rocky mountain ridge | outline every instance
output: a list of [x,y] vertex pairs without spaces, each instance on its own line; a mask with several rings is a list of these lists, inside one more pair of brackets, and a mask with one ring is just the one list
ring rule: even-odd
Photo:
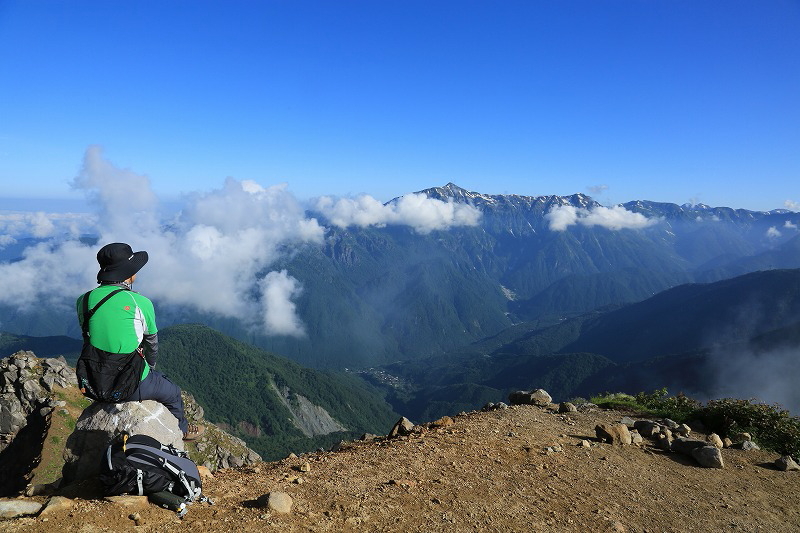
[[[125,405],[144,405],[149,402],[131,402],[120,404],[94,404],[79,393],[74,371],[63,358],[38,358],[33,352],[20,351],[0,361],[0,468],[4,473],[0,487],[0,496],[20,492],[27,486],[32,490],[51,490],[61,485],[62,466],[81,454],[83,439],[75,440],[88,418],[106,409],[110,414],[103,426],[94,427],[87,433],[96,438],[101,429],[111,435],[115,435],[116,428],[129,427],[125,417]],[[206,425],[208,430],[198,440],[187,445],[190,456],[198,465],[204,465],[211,471],[232,466],[241,466],[262,459],[241,440],[227,433],[205,420],[203,409],[189,392],[183,391],[186,419]],[[163,416],[171,418],[177,431],[177,420],[163,408]],[[75,478],[74,471],[64,468],[64,476]],[[146,422],[131,420],[135,426]],[[164,437],[161,442],[169,443]],[[183,447],[178,436],[178,444]]]

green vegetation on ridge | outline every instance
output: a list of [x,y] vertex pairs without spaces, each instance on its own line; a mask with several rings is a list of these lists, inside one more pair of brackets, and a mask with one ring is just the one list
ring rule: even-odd
[[[385,434],[398,417],[377,390],[361,380],[343,373],[312,370],[234,339],[205,326],[189,324],[168,327],[159,332],[160,348],[158,368],[183,388],[192,394],[205,411],[208,420],[224,424],[266,459],[277,459],[291,452],[307,451],[368,432]],[[308,438],[293,422],[292,414],[279,396],[285,394],[288,404],[297,404],[297,394],[305,397],[313,404],[322,408],[347,430]]]

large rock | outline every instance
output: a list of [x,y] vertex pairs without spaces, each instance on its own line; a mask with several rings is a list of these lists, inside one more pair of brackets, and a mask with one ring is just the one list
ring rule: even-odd
[[628,428],[625,424],[618,423],[616,424],[600,424],[596,426],[595,430],[597,438],[602,441],[615,445],[630,445],[632,442],[631,434]]
[[724,446],[723,440],[716,433],[712,433],[707,436],[706,440],[709,444],[718,448],[722,449]]
[[724,468],[724,463],[722,454],[720,449],[712,445],[708,445],[695,448],[691,450],[692,457],[702,466],[708,468]]
[[410,435],[415,425],[406,417],[402,417],[393,427],[388,434],[388,438],[394,438],[398,436]]
[[671,446],[672,451],[688,455],[690,455],[694,449],[708,446],[707,442],[702,440],[682,437],[674,439]]
[[33,500],[15,499],[0,499],[0,518],[5,519],[16,518],[22,516],[35,515],[41,510],[42,504]]
[[633,426],[643,437],[652,438],[658,435],[661,431],[661,426],[653,421],[647,420],[639,420],[634,422]]
[[783,456],[775,461],[775,465],[778,470],[785,471],[800,471],[800,466],[795,462],[791,456]]
[[82,413],[76,424],[76,429],[67,440],[64,452],[65,463],[62,472],[65,484],[90,478],[99,473],[102,457],[109,443],[120,433],[139,434],[151,436],[163,444],[170,444],[180,450],[184,449],[181,432],[176,418],[159,402],[148,400],[140,402],[125,402],[114,404],[95,402]]
[[549,406],[552,402],[552,397],[544,389],[536,389],[531,391],[518,391],[512,392],[509,396],[509,403],[513,405],[522,405],[527,404],[541,406]]

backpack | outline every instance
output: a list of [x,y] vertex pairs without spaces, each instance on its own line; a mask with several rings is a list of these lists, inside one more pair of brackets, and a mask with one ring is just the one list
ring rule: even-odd
[[[112,496],[124,494],[141,495],[150,495],[158,493],[170,493],[181,498],[184,503],[190,503],[196,501],[209,501],[202,493],[202,483],[197,465],[188,457],[186,452],[178,450],[172,446],[162,444],[156,439],[146,435],[131,435],[123,433],[108,446],[99,477],[104,489],[104,496]],[[185,512],[185,505],[180,505],[181,517]]]
[[76,373],[78,380],[79,388],[84,395],[97,401],[112,403],[123,401],[134,393],[139,385],[144,367],[144,358],[142,352],[138,349],[131,353],[116,354],[96,348],[89,341],[89,320],[99,307],[115,294],[126,289],[118,289],[108,294],[89,311],[88,304],[88,296],[91,291],[83,295],[83,320],[81,325],[84,339],[82,350],[76,365]]

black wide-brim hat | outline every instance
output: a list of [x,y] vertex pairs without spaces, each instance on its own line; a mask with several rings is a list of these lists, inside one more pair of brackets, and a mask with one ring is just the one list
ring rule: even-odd
[[148,255],[146,251],[133,252],[131,247],[127,244],[123,243],[112,243],[104,246],[97,252],[97,259],[98,263],[101,267],[97,275],[97,282],[120,282],[129,278],[138,272],[148,261]]

